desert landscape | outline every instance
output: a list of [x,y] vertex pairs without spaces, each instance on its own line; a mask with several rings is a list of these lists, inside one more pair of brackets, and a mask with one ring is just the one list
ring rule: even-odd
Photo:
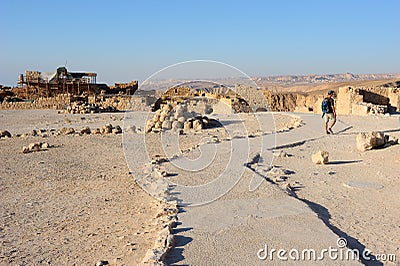
[[[240,86],[212,89],[204,89],[206,85],[189,83],[168,89],[162,93],[139,91],[132,94],[106,94],[89,90],[78,96],[60,92],[55,96],[41,96],[32,101],[24,101],[25,90],[4,87],[0,113],[1,131],[0,260],[2,265],[264,265],[267,257],[279,265],[283,262],[268,256],[266,247],[277,249],[313,249],[317,252],[330,247],[360,252],[367,251],[369,256],[349,259],[321,258],[323,265],[399,265],[400,206],[398,202],[400,150],[399,81],[390,75],[390,79],[326,82],[299,93],[296,83],[284,92]],[[324,131],[319,104],[329,88],[335,90],[338,118],[333,134],[327,135]],[[306,260],[297,259],[284,262],[289,265],[318,263],[317,258]],[[344,246],[338,246],[338,240],[346,241]]]

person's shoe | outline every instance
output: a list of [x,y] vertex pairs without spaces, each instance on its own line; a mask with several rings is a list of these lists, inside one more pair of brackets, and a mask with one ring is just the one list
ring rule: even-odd
[[332,134],[334,134],[333,130],[331,129],[333,128],[329,128],[329,132]]
[[332,134],[328,131],[326,131],[326,134]]

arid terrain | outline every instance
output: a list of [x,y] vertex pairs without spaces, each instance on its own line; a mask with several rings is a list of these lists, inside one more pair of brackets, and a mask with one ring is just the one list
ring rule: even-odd
[[[398,112],[386,114],[371,111],[382,102],[387,104],[384,110],[398,106],[398,80],[356,81],[308,85],[307,97],[281,95],[298,94],[303,85],[291,86],[286,93],[264,94],[279,109],[293,111],[301,104],[312,106],[319,105],[321,95],[329,88],[339,92],[338,102],[343,105],[333,134],[326,135],[323,128],[323,120],[317,110],[305,112],[275,112],[267,111],[235,114],[231,109],[239,101],[213,98],[208,102],[202,99],[180,103],[167,100],[152,111],[114,112],[123,102],[116,102],[112,113],[94,113],[89,104],[68,105],[68,112],[47,109],[25,110],[0,110],[1,149],[0,188],[0,265],[238,265],[263,265],[268,262],[257,257],[257,252],[265,243],[275,248],[320,249],[337,246],[338,238],[347,241],[342,250],[371,251],[373,262],[365,259],[338,262],[324,257],[323,265],[399,265],[400,251],[400,207],[398,199],[399,181],[400,118]],[[381,132],[382,144],[360,151],[358,139],[361,132]],[[316,163],[312,156],[319,151],[327,156],[323,164]],[[284,265],[310,265],[310,261],[288,261]],[[337,90],[345,84],[363,88],[359,90]],[[9,102],[5,109],[20,106]],[[142,109],[144,104],[138,96],[136,101]],[[284,264],[275,258],[274,264]],[[113,103],[113,97],[104,102]]]

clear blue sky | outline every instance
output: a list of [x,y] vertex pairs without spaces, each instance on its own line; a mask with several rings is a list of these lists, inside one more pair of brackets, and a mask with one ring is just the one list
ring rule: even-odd
[[143,80],[156,71],[171,64],[192,59],[207,59],[225,62],[238,68],[250,75],[266,75],[325,73],[396,73],[400,72],[400,22],[399,18],[400,0],[386,1],[307,1],[128,1],[40,1],[0,0],[0,84],[15,85],[19,74],[27,69],[50,72],[67,62],[67,68],[72,71],[94,71],[98,73],[98,80],[109,83],[130,81],[136,79]]

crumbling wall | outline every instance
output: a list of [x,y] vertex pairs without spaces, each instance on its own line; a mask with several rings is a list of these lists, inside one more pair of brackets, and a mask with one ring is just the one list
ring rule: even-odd
[[32,101],[11,102],[3,101],[0,105],[0,109],[64,109],[70,104],[71,100],[71,95],[67,94],[59,94],[58,96],[52,97],[46,98],[48,97],[41,97],[36,99]]
[[378,114],[382,114],[388,112],[398,111],[400,107],[399,104],[399,90],[396,88],[376,87],[372,88],[366,88],[340,87],[337,100],[337,110],[338,114],[350,114],[359,115]]

